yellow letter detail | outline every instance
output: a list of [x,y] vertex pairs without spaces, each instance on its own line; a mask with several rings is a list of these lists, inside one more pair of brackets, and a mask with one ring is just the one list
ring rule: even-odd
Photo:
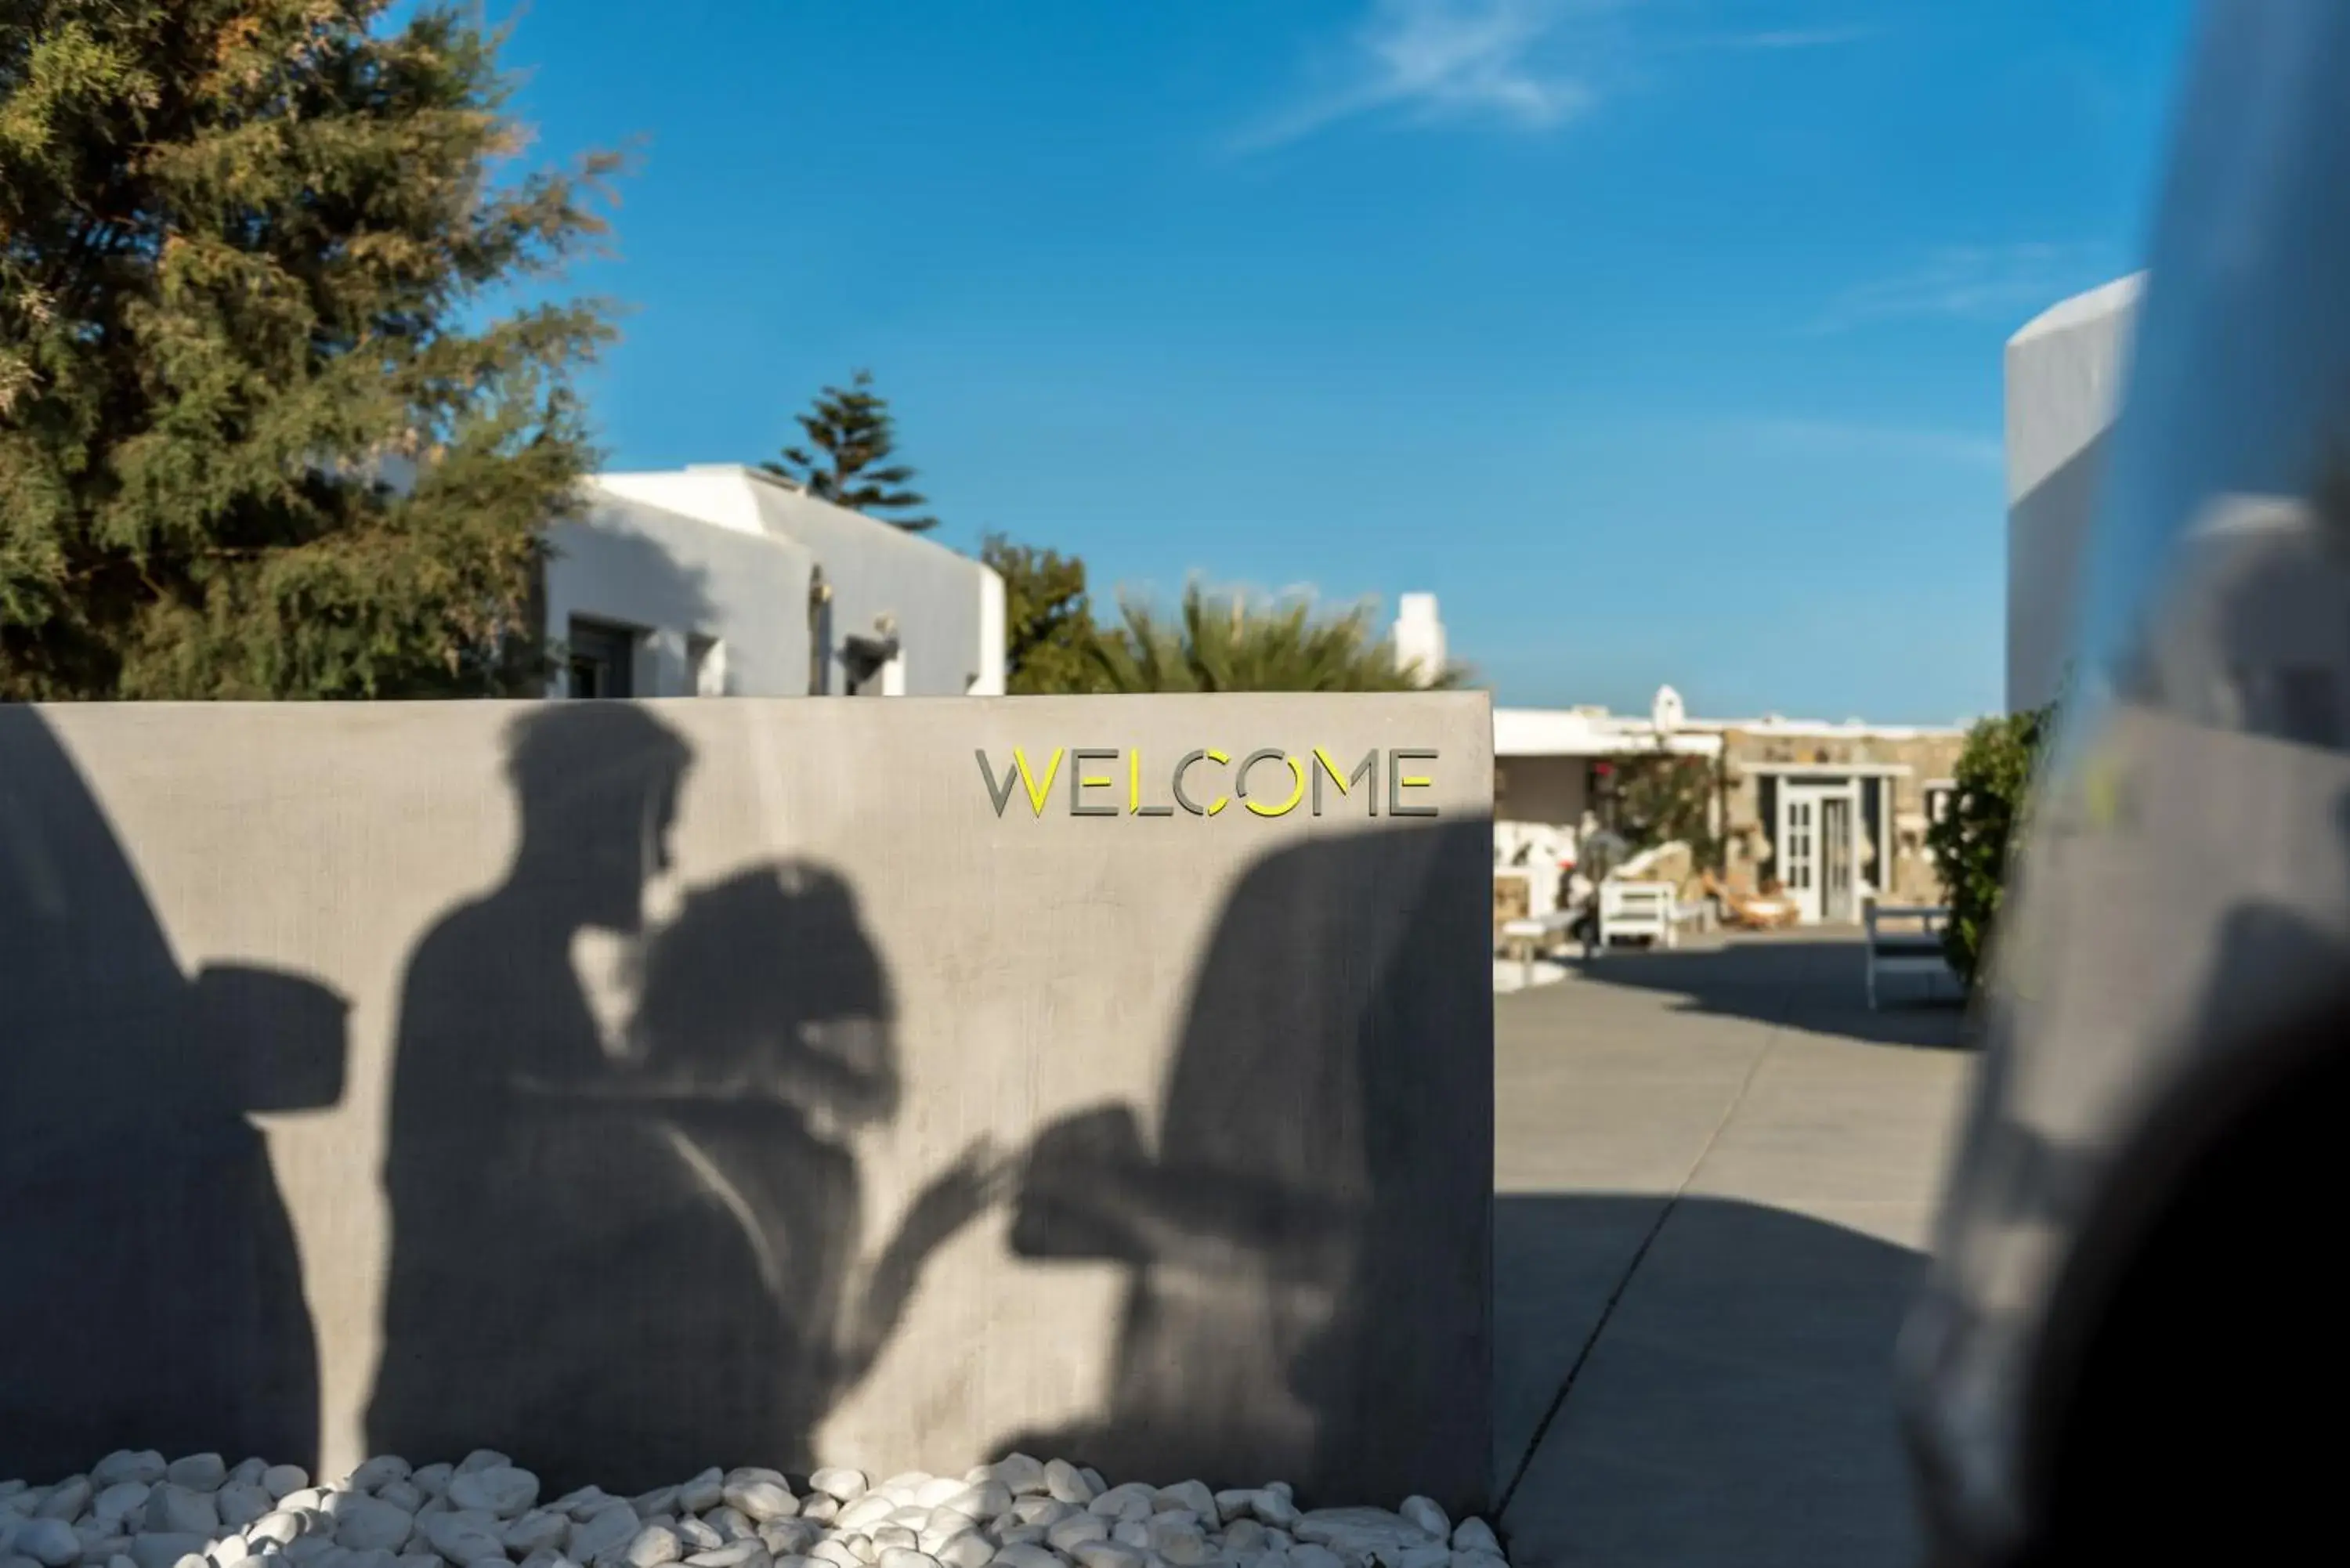
[[1052,753],[1041,781],[1035,777],[1023,750],[1015,747],[1014,762],[1035,815],[1041,819],[1052,784],[1064,753],[1062,748],[1055,747]]
[[1306,782],[1305,770],[1300,760],[1293,756],[1283,755],[1279,759],[1286,764],[1293,775],[1293,789],[1287,799],[1276,806],[1263,805],[1253,800],[1244,801],[1246,808],[1253,814],[1264,817],[1277,817],[1285,815],[1295,808],[1303,799]]

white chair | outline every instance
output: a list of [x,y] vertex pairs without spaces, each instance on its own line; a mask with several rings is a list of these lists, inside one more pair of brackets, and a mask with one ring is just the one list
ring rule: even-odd
[[1599,892],[1596,946],[1603,950],[1619,938],[1646,937],[1657,945],[1669,948],[1677,946],[1676,890],[1671,882],[1611,879],[1601,882]]
[[1873,902],[1866,906],[1864,917],[1867,954],[1866,993],[1870,1011],[1879,1010],[1879,975],[1910,975],[1929,977],[1939,985],[1956,981],[1942,944],[1942,931],[1950,912],[1944,907],[1885,905]]
[[1522,979],[1527,986],[1533,984],[1534,962],[1565,935],[1573,920],[1572,911],[1561,910],[1541,916],[1509,919],[1500,929],[1506,955],[1516,958],[1522,967]]

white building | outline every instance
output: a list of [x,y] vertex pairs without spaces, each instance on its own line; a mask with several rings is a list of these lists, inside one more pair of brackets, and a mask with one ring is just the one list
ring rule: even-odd
[[1399,595],[1398,618],[1392,628],[1391,638],[1398,670],[1412,674],[1419,684],[1430,685],[1448,667],[1445,630],[1439,613],[1437,595],[1422,592]]
[[2074,619],[2079,561],[2094,515],[2096,490],[2123,374],[2128,331],[2142,289],[2143,275],[2133,275],[2061,302],[2022,327],[2005,348],[2005,432],[2008,507],[2008,569],[2005,701],[2011,712],[2039,707],[2056,696],[2064,676],[2063,665]]
[[1003,580],[985,565],[884,522],[809,497],[785,480],[741,464],[597,475],[584,516],[552,528],[546,586],[546,632],[564,660],[556,692],[576,696],[987,695],[1003,692],[1005,622]]
[[1525,845],[1572,862],[1584,835],[1609,819],[1611,793],[1627,760],[1664,754],[1697,760],[1711,782],[1705,828],[1721,843],[1721,883],[1735,893],[1783,892],[1806,923],[1850,921],[1868,898],[1931,902],[1939,888],[1924,839],[1927,826],[1947,805],[1963,730],[1957,726],[1908,726],[1766,716],[1728,719],[1690,717],[1679,692],[1659,687],[1646,716],[1616,714],[1596,707],[1544,710],[1497,708],[1494,716],[1496,871],[1527,877],[1534,914],[1555,878],[1531,875]]

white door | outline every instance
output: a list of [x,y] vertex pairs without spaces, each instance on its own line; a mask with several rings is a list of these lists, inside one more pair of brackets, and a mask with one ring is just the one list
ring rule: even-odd
[[1853,799],[1847,794],[1831,794],[1819,800],[1819,916],[1825,921],[1846,924],[1856,918],[1854,897],[1856,846],[1854,829],[1856,815]]
[[1795,902],[1804,923],[1816,922],[1820,917],[1820,897],[1818,871],[1818,791],[1783,787],[1781,791],[1778,830],[1778,876],[1784,893]]
[[1857,782],[1846,778],[1835,783],[1783,784],[1779,792],[1777,866],[1779,878],[1787,896],[1795,902],[1804,923],[1856,919],[1856,835],[1861,817]]

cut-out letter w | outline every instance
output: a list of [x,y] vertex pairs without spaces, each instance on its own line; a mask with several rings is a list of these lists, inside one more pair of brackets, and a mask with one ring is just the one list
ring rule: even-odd
[[1013,766],[1006,769],[999,779],[983,749],[975,753],[998,818],[1006,809],[1015,780],[1023,786],[1035,815],[1040,819],[1064,753],[1062,748],[1054,748],[1040,779],[1026,759],[1024,749],[1014,747]]

